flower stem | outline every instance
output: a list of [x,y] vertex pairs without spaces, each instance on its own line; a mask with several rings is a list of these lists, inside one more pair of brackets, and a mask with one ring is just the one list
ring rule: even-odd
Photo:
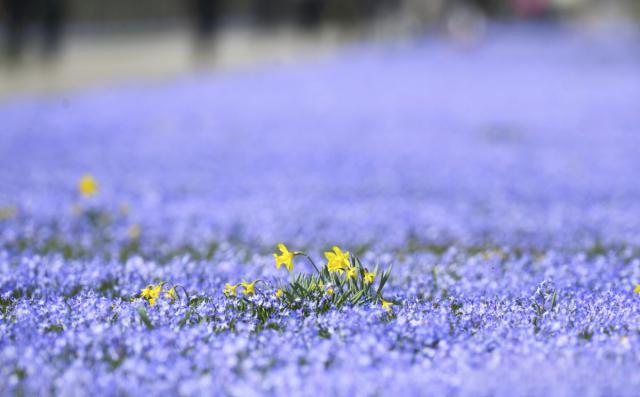
[[312,259],[306,254],[301,252],[296,253],[296,255],[299,255],[305,257],[311,264],[319,275],[322,277],[322,275]]

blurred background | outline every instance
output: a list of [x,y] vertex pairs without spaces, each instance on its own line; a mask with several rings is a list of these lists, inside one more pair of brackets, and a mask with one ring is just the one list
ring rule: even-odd
[[45,94],[130,81],[141,82],[169,78],[199,71],[218,71],[240,68],[261,63],[278,64],[293,60],[322,56],[351,43],[367,41],[403,42],[426,35],[440,35],[466,47],[481,39],[488,23],[512,24],[543,20],[547,23],[565,23],[587,28],[611,23],[633,25],[640,14],[640,1],[632,0],[135,0],[0,0],[0,101],[31,94]]

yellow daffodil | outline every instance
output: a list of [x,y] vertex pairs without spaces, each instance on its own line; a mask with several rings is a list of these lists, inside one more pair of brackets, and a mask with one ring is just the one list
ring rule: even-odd
[[278,289],[275,294],[275,295],[277,298],[281,298],[283,295],[283,291],[282,289]]
[[637,284],[634,289],[633,292],[636,294],[640,294],[640,284]]
[[96,181],[91,174],[84,174],[80,180],[78,185],[78,189],[80,193],[83,197],[90,197],[95,195],[98,191],[98,185]]
[[382,308],[387,311],[391,311],[393,303],[389,301],[383,299],[381,300]]
[[347,280],[348,279],[356,279],[357,275],[357,268],[355,267],[349,267],[346,271]]
[[150,293],[152,286],[148,286],[141,290],[140,296],[143,298],[148,299],[151,297]]
[[275,257],[277,270],[284,264],[288,271],[292,272],[294,268],[293,264],[293,260],[295,253],[289,251],[285,245],[281,243],[282,244],[278,244],[278,248],[282,254],[278,255],[275,253],[272,255]]
[[326,294],[328,295],[332,295],[334,292],[333,288],[329,288],[326,290]]
[[129,239],[133,240],[137,240],[140,236],[141,232],[140,226],[137,224],[135,224],[130,226],[127,233],[128,233],[128,235]]
[[159,296],[160,292],[162,288],[162,284],[157,284],[159,285],[150,285],[145,288],[141,291],[141,297],[146,298],[152,307],[155,303],[155,301]]
[[170,301],[174,301],[177,297],[175,289],[175,286],[168,290],[163,291],[166,298],[172,300]]
[[364,282],[369,284],[374,282],[373,281],[375,280],[376,274],[372,272],[366,271],[365,270],[364,278]]
[[228,296],[236,296],[236,289],[237,289],[239,285],[232,285],[228,283],[226,283],[224,288],[223,293]]
[[241,284],[244,289],[244,294],[247,295],[255,294],[255,285],[256,281],[255,281],[251,283],[242,282]]
[[329,272],[337,272],[341,273],[349,268],[349,252],[342,252],[340,248],[335,246],[332,248],[333,252],[325,252],[325,257],[328,261],[327,266]]

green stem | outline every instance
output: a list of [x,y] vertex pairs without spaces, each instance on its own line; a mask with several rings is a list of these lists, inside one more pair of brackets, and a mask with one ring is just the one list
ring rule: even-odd
[[182,289],[184,294],[186,298],[187,305],[189,305],[190,301],[190,297],[185,287],[181,285],[177,284],[172,287],[176,288],[180,288]]
[[322,277],[322,275],[312,259],[306,254],[301,252],[296,252],[295,255],[297,255],[305,257],[311,264],[319,275]]

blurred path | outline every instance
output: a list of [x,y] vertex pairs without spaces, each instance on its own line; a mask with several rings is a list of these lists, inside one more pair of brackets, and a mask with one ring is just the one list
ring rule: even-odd
[[344,40],[336,30],[328,29],[315,33],[303,33],[284,29],[266,34],[239,29],[230,29],[221,33],[215,48],[208,52],[196,52],[190,32],[186,29],[175,29],[164,32],[141,32],[122,34],[69,35],[64,51],[56,61],[46,62],[39,60],[35,54],[29,54],[20,65],[10,65],[0,59],[0,102],[19,97],[57,93],[73,90],[135,81],[137,83],[161,80],[203,70],[227,70],[262,63],[283,63],[296,59],[327,54],[338,47]]

